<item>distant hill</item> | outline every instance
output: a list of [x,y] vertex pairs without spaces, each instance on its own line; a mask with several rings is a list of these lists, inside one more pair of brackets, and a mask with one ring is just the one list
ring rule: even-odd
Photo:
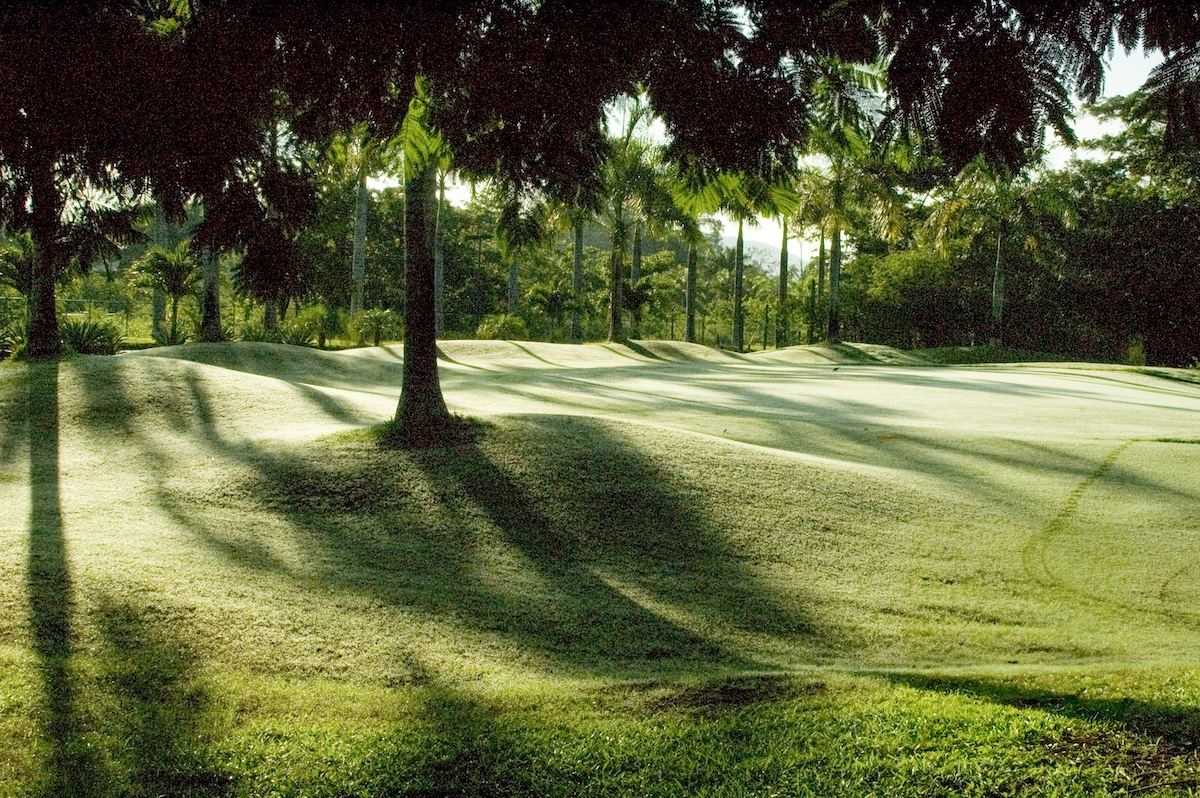
[[[771,272],[777,271],[782,248],[777,244],[773,244],[747,239],[744,243],[744,250],[747,260],[756,263]],[[789,244],[789,262],[792,269],[797,270],[799,266],[799,247]],[[733,248],[736,244],[736,235],[726,235],[722,237],[722,245]]]

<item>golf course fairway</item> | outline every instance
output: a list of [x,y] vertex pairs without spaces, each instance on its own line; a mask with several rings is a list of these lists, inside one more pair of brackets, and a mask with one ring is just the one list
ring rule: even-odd
[[53,795],[1187,795],[1200,790],[1200,384],[1197,371],[1054,363],[945,367],[884,347],[803,347],[741,356],[673,342],[573,346],[523,342],[441,341],[441,382],[450,409],[469,420],[473,436],[447,448],[410,453],[381,446],[379,426],[394,414],[403,370],[400,345],[334,352],[267,344],[205,344],[0,368],[0,796]]

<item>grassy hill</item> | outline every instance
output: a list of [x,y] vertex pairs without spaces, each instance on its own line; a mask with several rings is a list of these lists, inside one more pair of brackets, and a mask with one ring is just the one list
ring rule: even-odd
[[664,341],[618,346],[443,341],[442,379],[450,406],[473,420],[474,439],[449,449],[410,454],[381,447],[377,426],[394,412],[402,364],[399,347],[329,353],[267,344],[201,345],[0,370],[0,795],[743,795],[1180,794],[1197,786],[1200,628],[1199,388],[1173,374],[1067,364],[945,367],[918,355],[858,346],[737,355]]

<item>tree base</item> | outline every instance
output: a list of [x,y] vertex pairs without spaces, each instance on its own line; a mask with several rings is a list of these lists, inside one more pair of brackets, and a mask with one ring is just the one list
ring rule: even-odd
[[380,438],[380,445],[386,448],[409,450],[423,450],[437,448],[451,448],[474,443],[476,439],[476,424],[460,416],[448,414],[443,416],[426,418],[420,423],[397,418],[387,423]]

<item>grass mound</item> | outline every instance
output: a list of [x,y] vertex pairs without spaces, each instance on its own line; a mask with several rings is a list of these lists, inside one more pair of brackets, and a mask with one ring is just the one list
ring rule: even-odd
[[[1184,433],[1200,408],[1195,387],[1123,372],[844,369],[833,375],[778,363],[671,361],[669,351],[596,354],[629,362],[619,368],[499,367],[482,353],[451,352],[446,382],[452,405],[494,412],[449,448],[413,453],[387,448],[382,421],[394,408],[390,349],[335,353],[242,344],[180,349],[192,359],[132,356],[0,367],[0,578],[0,795],[745,795],[1167,794],[1196,786],[1200,569],[1193,568],[1198,449]],[[972,411],[1012,410],[989,428]],[[904,410],[925,397],[930,418]],[[524,414],[494,415],[500,398]]]

